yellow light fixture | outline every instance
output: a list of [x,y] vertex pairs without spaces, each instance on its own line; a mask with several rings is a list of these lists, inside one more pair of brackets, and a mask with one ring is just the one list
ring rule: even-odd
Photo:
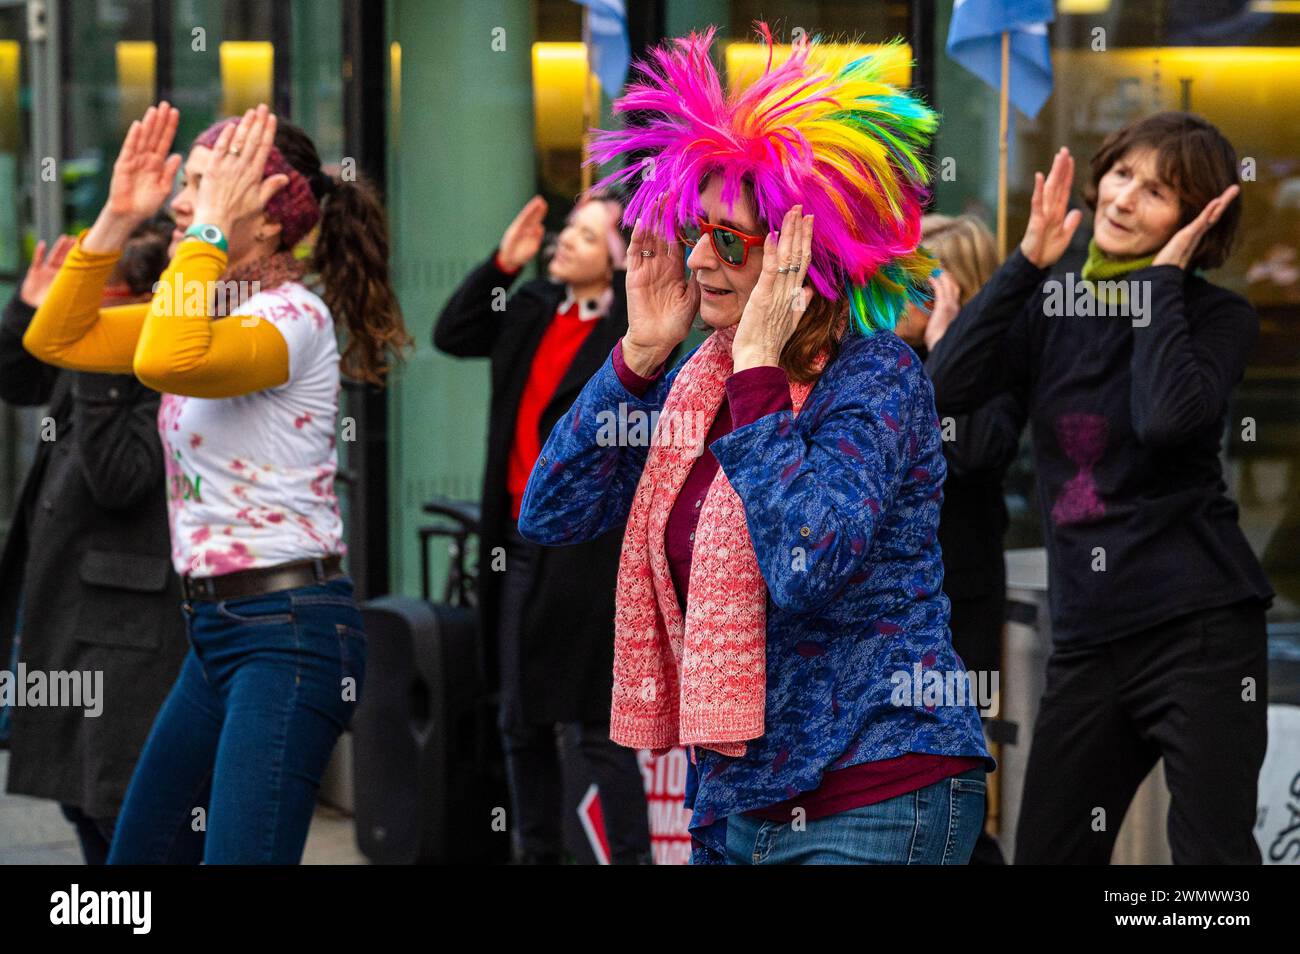
[[1140,84],[1134,108],[1146,112],[1162,109],[1183,109],[1183,81],[1189,81],[1187,108],[1217,123],[1231,139],[1253,129],[1266,136],[1274,153],[1294,153],[1300,145],[1300,126],[1290,121],[1294,108],[1294,90],[1300,87],[1300,50],[1292,47],[1167,47],[1113,48],[1102,57],[1088,50],[1055,50],[1053,56],[1058,88],[1083,101],[1116,87],[1117,82],[1137,79]]
[[120,41],[115,44],[115,54],[118,88],[119,114],[119,129],[125,131],[132,121],[140,117],[154,102],[157,51],[154,43],[149,41]]
[[1110,0],[1058,0],[1056,12],[1060,15],[1092,15],[1106,13],[1110,6]]
[[598,79],[589,71],[585,44],[578,42],[537,42],[532,47],[535,134],[537,149],[580,149],[584,130],[584,80],[588,85],[588,94],[593,97],[592,102],[600,102]]
[[21,50],[20,42],[15,40],[0,40],[0,150],[17,155],[20,149],[21,131],[21,116],[19,105]]
[[237,115],[261,103],[271,104],[272,98],[274,62],[274,48],[272,43],[263,41],[225,41],[220,44],[219,54],[222,97],[221,112],[223,116]]
[[400,111],[402,50],[399,42],[394,41],[390,45],[390,74],[392,109]]
[[1264,14],[1280,14],[1289,15],[1300,14],[1300,0],[1252,0],[1247,7],[1248,12]]

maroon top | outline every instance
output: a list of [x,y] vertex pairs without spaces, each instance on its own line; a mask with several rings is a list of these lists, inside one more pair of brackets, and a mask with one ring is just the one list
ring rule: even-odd
[[[794,809],[802,808],[808,821],[887,800],[984,765],[982,758],[910,753],[901,756],[826,772],[818,789],[746,814],[760,819],[790,823]],[[792,409],[788,380],[781,367],[760,366],[734,373],[726,380],[726,395],[705,439],[706,447],[716,439],[773,412]],[[665,532],[665,548],[672,578],[683,612],[686,604],[694,537],[705,495],[720,466],[711,451],[706,449],[696,460],[670,512]],[[612,353],[613,364],[621,383],[633,396],[642,397],[664,372],[663,365],[649,378],[636,374],[624,362],[620,339]]]

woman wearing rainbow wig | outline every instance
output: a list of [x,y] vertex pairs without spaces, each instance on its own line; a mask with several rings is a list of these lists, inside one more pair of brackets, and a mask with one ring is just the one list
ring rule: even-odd
[[[803,41],[783,64],[773,64],[771,33],[759,23],[770,50],[765,73],[749,87],[724,92],[709,55],[713,29],[656,50],[614,110],[645,115],[645,124],[597,134],[592,162],[639,150],[653,158],[610,175],[597,187],[634,183],[625,221],[635,221],[627,278],[629,331],[548,438],[526,488],[519,527],[525,537],[550,545],[578,543],[627,523],[618,576],[611,737],[619,744],[662,751],[679,743],[691,747],[687,792],[694,863],[965,863],[980,827],[989,759],[976,710],[964,696],[935,690],[965,668],[951,647],[936,531],[945,468],[932,391],[919,361],[891,330],[908,301],[923,300],[933,261],[917,249],[926,172],[917,154],[936,124],[933,112],[878,79],[878,59],[836,60],[830,50]],[[661,365],[685,337],[697,313],[713,333],[670,371]],[[635,424],[657,414],[652,441]]]

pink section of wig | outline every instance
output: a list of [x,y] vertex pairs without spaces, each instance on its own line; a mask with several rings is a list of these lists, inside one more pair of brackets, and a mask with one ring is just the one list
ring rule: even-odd
[[605,176],[594,188],[632,187],[624,220],[628,226],[641,219],[663,237],[674,241],[679,227],[703,212],[698,198],[708,177],[720,175],[722,203],[738,202],[749,187],[760,221],[774,228],[795,203],[816,216],[809,279],[817,293],[831,300],[847,293],[855,326],[864,332],[892,326],[909,301],[926,302],[934,261],[918,247],[928,172],[920,153],[936,126],[936,116],[922,102],[879,80],[882,58],[874,56],[838,60],[816,42],[797,41],[787,61],[773,66],[774,41],[765,23],[757,25],[769,48],[765,72],[750,85],[725,91],[709,54],[715,30],[692,34],[652,51],[649,60],[637,64],[638,78],[613,107],[633,123],[619,130],[592,130],[591,163],[607,163],[634,153],[648,158]]

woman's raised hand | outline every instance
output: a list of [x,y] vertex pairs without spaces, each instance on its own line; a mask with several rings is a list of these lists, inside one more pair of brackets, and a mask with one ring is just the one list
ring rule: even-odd
[[639,219],[635,225],[628,252],[626,282],[628,317],[628,331],[623,340],[623,357],[632,371],[649,376],[687,336],[699,308],[700,292],[698,283],[686,277],[682,242],[666,242]]
[[42,240],[37,243],[32,260],[20,288],[20,299],[31,308],[39,308],[46,296],[67,254],[75,244],[75,238],[68,235],[60,235],[46,255],[46,243]]
[[947,272],[941,271],[930,280],[934,293],[934,298],[924,333],[924,339],[927,349],[932,350],[942,338],[961,309],[960,286]]
[[1235,183],[1226,188],[1224,192],[1209,202],[1197,217],[1190,223],[1175,233],[1156,256],[1153,261],[1153,265],[1173,264],[1182,269],[1186,269],[1202,238],[1219,219],[1241,189]]
[[213,157],[200,182],[195,203],[194,218],[195,223],[216,225],[228,234],[237,225],[261,213],[273,195],[288,183],[288,175],[278,174],[263,178],[266,162],[274,143],[277,120],[264,103],[246,112],[237,124],[226,124],[212,147]]
[[132,122],[113,168],[107,201],[95,223],[83,241],[83,249],[93,252],[109,252],[119,250],[131,232],[160,209],[171,193],[182,156],[169,153],[179,121],[179,111],[164,101],[147,109],[143,118]]
[[1036,172],[1029,222],[1020,245],[1021,253],[1038,268],[1048,268],[1060,260],[1083,217],[1082,210],[1067,210],[1074,171],[1074,161],[1067,148],[1062,147],[1055,156],[1047,178]]
[[778,239],[769,234],[765,241],[761,275],[746,304],[732,346],[733,368],[736,372],[760,365],[777,365],[785,345],[794,333],[811,296],[811,290],[803,285],[810,262],[813,222],[813,215],[802,215],[802,205],[794,205],[784,216]]
[[537,255],[545,234],[544,219],[548,206],[544,198],[538,195],[531,198],[506,229],[499,246],[498,253],[502,264],[510,271],[516,271],[522,268]]
[[181,161],[180,154],[169,154],[179,120],[179,111],[164,101],[147,109],[143,118],[132,122],[113,168],[106,209],[114,216],[129,220],[136,225],[148,219],[160,209],[171,193]]

